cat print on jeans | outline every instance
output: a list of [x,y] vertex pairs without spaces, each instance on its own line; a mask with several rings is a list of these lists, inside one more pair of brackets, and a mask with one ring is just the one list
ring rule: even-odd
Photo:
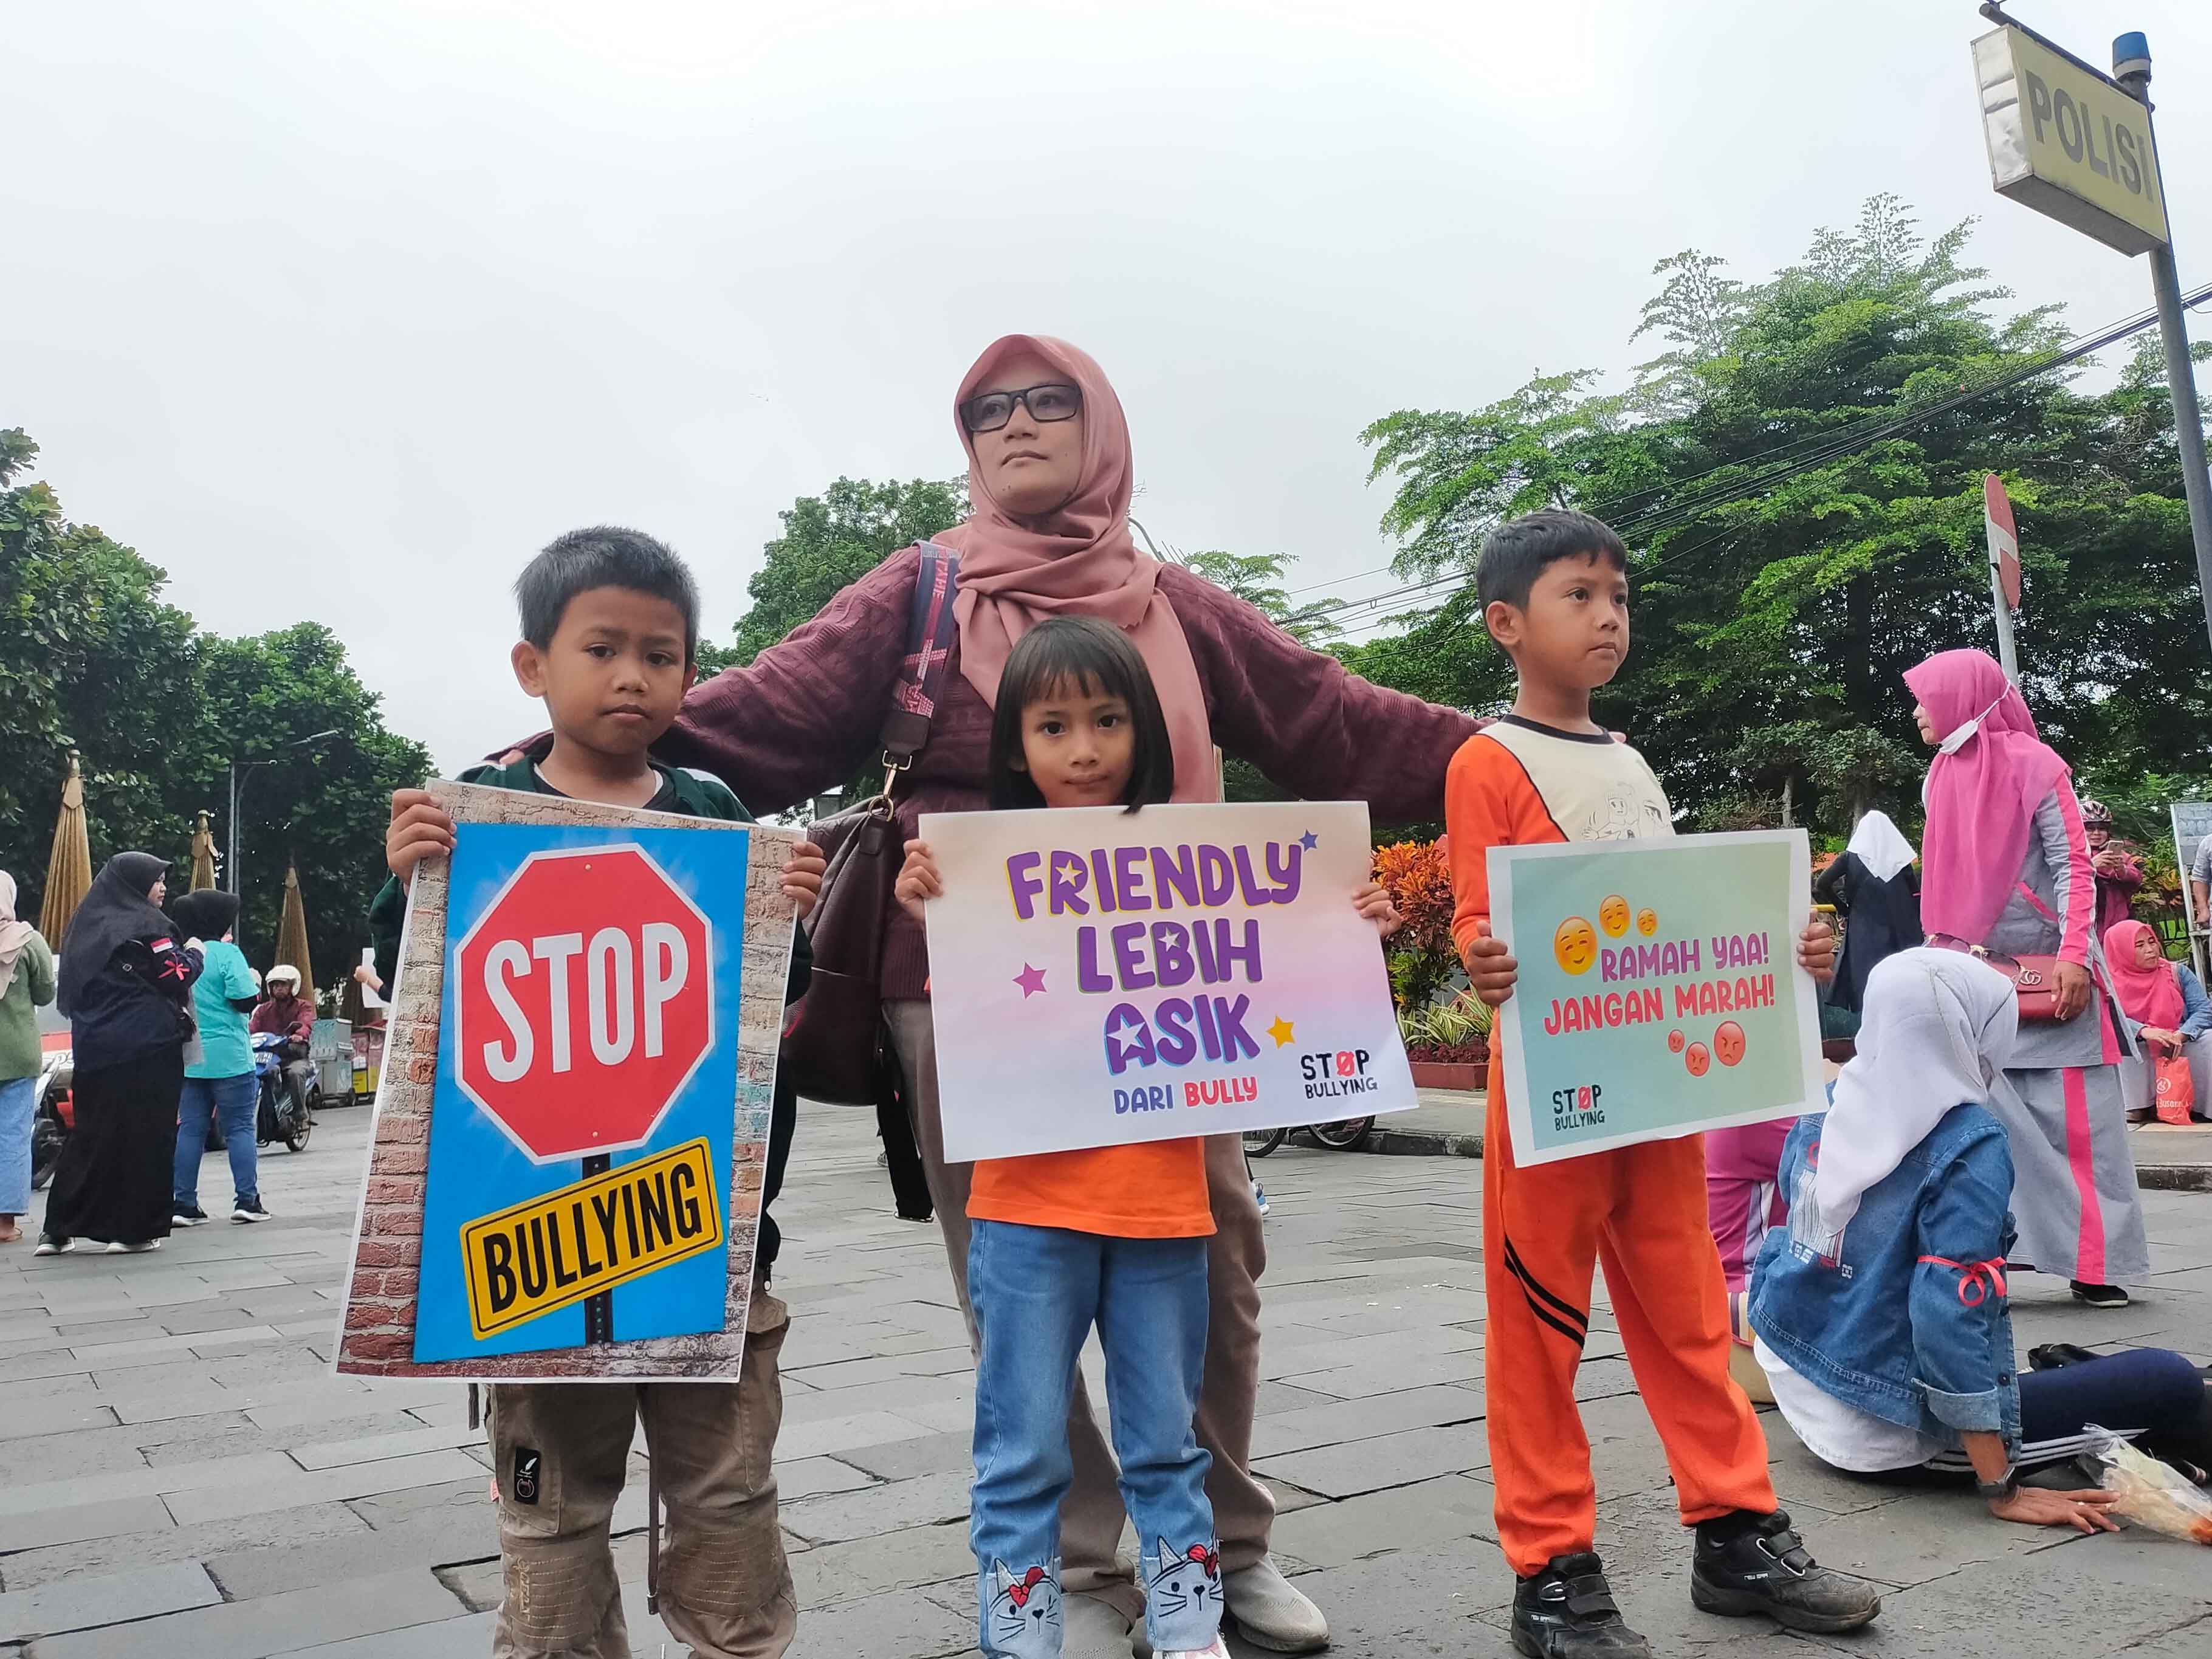
[[1170,1646],[1176,1645],[1180,1633],[1188,1632],[1196,1638],[1183,1644],[1194,1649],[1202,1646],[1218,1628],[1224,1603],[1218,1544],[1194,1545],[1181,1553],[1173,1551],[1164,1538],[1156,1540],[1158,1566],[1146,1579],[1147,1620],[1158,1640],[1164,1637]]
[[1001,1561],[994,1560],[991,1578],[992,1597],[988,1616],[989,1653],[1007,1659],[1057,1659],[1061,1651],[1062,1617],[1057,1562],[1050,1568],[1032,1565],[1018,1577]]

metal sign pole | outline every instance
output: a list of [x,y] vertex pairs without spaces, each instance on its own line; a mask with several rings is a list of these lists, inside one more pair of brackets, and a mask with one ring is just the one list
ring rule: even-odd
[[[2176,420],[2177,439],[2208,638],[2212,638],[2212,471],[2208,471],[2205,436],[2196,390],[2176,261],[2170,237],[2148,251],[2167,378]],[[2148,93],[2151,64],[2146,34],[2135,32],[2117,37],[2113,44],[2114,75],[2120,86],[2143,105],[2147,124],[2153,106]],[[2171,201],[2165,194],[2161,172],[2159,188],[2161,198]]]

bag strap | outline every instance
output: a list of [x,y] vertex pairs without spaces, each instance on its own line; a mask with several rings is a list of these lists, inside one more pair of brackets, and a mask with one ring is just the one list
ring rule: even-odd
[[957,629],[954,603],[957,592],[958,553],[932,540],[919,543],[921,556],[910,606],[904,655],[881,737],[885,776],[884,793],[890,794],[898,773],[907,770],[927,739],[931,721],[942,691]]

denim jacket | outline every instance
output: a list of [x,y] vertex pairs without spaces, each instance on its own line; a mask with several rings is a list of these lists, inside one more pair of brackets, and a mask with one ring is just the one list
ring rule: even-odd
[[1796,1221],[1807,1209],[1826,1114],[1802,1117],[1784,1146],[1779,1189],[1792,1195],[1792,1227],[1770,1229],[1753,1270],[1748,1318],[1759,1337],[1804,1379],[1849,1406],[1955,1448],[1964,1430],[2002,1433],[2009,1450],[2019,1445],[2021,1407],[2002,1264],[2016,1235],[2008,1208],[2014,1173],[2004,1129],[1984,1107],[1969,1103],[1954,1107],[1889,1176],[1867,1192],[1843,1237],[1839,1260],[1823,1260],[1797,1240]]

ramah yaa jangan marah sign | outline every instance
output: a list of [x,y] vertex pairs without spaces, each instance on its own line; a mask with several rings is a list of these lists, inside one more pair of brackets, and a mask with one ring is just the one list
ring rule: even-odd
[[735,1380],[741,1366],[793,917],[780,882],[795,833],[597,805],[549,796],[440,783],[431,791],[458,822],[454,853],[417,869],[410,902],[337,1368],[346,1373],[507,1380]]
[[1492,927],[1519,961],[1518,981],[1498,1021],[1513,1153],[1520,1164],[1545,1163],[1617,1146],[1796,1115],[1821,1097],[1822,1075],[1815,985],[1796,962],[1796,938],[1810,910],[1809,843],[1801,830],[1490,848]]
[[1376,931],[1352,903],[1372,869],[1364,804],[1270,803],[929,814],[919,824],[942,872],[945,893],[926,913],[946,1158],[956,1162],[1313,1122],[1408,1109],[1417,1104]]

